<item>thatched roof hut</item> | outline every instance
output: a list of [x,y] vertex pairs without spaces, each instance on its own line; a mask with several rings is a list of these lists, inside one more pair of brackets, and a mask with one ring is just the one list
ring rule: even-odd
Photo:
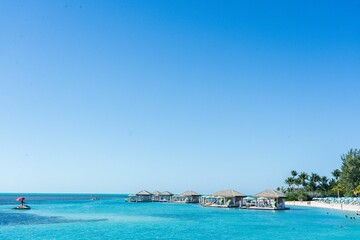
[[269,189],[264,191],[263,191],[254,195],[258,200],[257,201],[257,205],[255,208],[268,210],[266,209],[283,210],[290,209],[285,206],[285,201],[283,200],[287,197],[284,193],[274,190]]
[[187,191],[179,195],[182,196],[186,197],[189,196],[201,196],[201,194],[199,194],[193,191],[189,190],[190,191]]
[[135,195],[140,196],[150,196],[154,195],[150,192],[145,190],[143,190],[139,192]]
[[213,196],[206,197],[200,201],[202,205],[206,206],[217,207],[238,207],[242,205],[242,199],[247,196],[246,195],[241,193],[234,190],[224,190],[216,192],[215,193],[211,195]]
[[159,196],[162,195],[160,191],[157,191],[153,192],[154,197],[155,196]]
[[153,197],[153,194],[151,192],[144,190],[141,191],[136,194],[136,200],[134,201],[139,202],[151,202]]
[[254,195],[254,197],[258,198],[262,197],[266,198],[270,198],[274,199],[279,198],[284,198],[288,197],[283,193],[275,190],[268,189],[268,190],[263,191]]
[[232,198],[233,197],[246,197],[246,195],[241,193],[234,190],[221,190],[223,191],[219,191],[211,195],[218,197]]
[[175,195],[173,194],[168,191],[165,191],[163,192],[159,195],[166,196],[171,196]]
[[199,203],[199,199],[201,195],[202,194],[195,193],[197,192],[191,191],[190,190],[174,197],[174,201],[176,202],[189,203]]

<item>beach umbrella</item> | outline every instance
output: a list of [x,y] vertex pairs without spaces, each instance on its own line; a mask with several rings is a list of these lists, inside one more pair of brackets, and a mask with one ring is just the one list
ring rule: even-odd
[[19,197],[15,200],[18,201],[24,201],[25,199],[25,197]]

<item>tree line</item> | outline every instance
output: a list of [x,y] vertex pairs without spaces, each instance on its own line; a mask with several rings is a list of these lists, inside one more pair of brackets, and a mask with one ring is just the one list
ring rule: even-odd
[[280,187],[277,189],[287,194],[289,200],[309,200],[315,197],[340,197],[344,196],[347,197],[360,196],[360,149],[351,149],[348,153],[341,156],[341,165],[340,169],[336,169],[331,172],[332,177],[330,179],[326,176],[321,176],[313,172],[309,174],[305,172],[299,172],[295,170],[291,170],[291,175],[287,178],[285,180],[286,187]]

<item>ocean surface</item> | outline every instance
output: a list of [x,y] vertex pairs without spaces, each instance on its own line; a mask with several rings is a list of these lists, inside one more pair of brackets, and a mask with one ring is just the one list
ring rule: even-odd
[[[360,218],[354,213],[323,209],[294,207],[287,211],[269,211],[230,209],[204,208],[198,205],[186,204],[156,203],[128,203],[124,202],[126,195],[96,195],[101,200],[90,200],[90,194],[0,194],[0,239],[136,239],[359,239],[360,233]],[[28,211],[19,211],[10,209],[18,205],[15,199],[20,196],[25,196],[27,204],[33,208]]]

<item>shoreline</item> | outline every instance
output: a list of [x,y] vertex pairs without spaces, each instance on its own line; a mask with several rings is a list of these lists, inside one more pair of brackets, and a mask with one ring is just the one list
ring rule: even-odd
[[287,206],[293,206],[310,207],[323,208],[335,210],[345,211],[356,212],[354,213],[360,212],[360,205],[353,205],[337,203],[328,203],[313,201],[286,201],[285,204]]

